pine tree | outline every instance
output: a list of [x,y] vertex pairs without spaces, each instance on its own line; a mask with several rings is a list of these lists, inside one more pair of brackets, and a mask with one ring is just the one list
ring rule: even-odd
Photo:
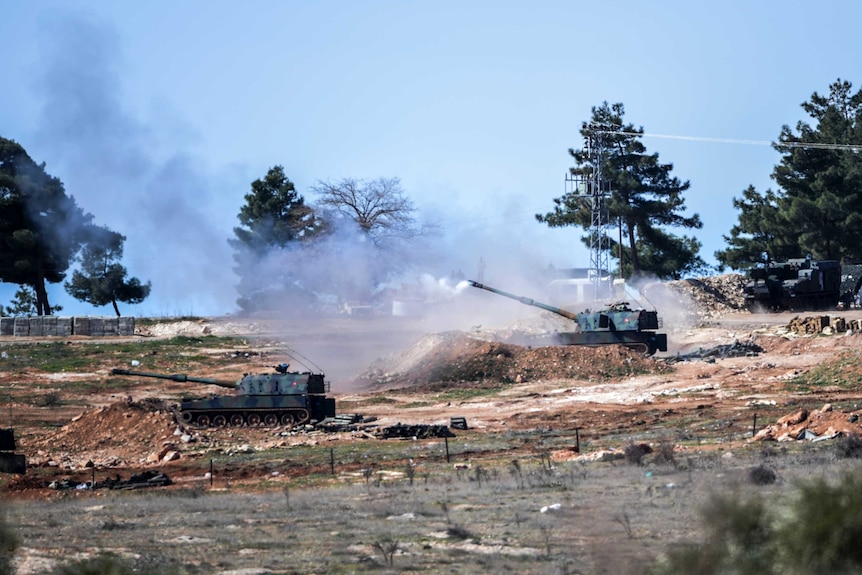
[[851,83],[839,79],[831,85],[828,97],[813,93],[810,101],[802,104],[803,109],[817,122],[813,127],[801,121],[796,125],[797,135],[787,126],[783,127],[775,148],[783,155],[779,164],[774,170],[773,178],[783,191],[779,203],[785,230],[782,235],[798,238],[799,256],[810,254],[816,259],[839,259],[849,256],[859,256],[862,244],[862,159],[859,155],[859,147],[862,143],[862,91],[851,94]]
[[76,299],[98,306],[111,304],[117,316],[121,316],[117,302],[139,304],[150,295],[151,283],[142,284],[139,279],[134,277],[126,279],[127,269],[120,263],[123,253],[123,245],[126,239],[123,235],[103,227],[93,227],[90,232],[89,238],[83,248],[81,258],[81,269],[74,272],[71,281],[65,283],[66,291]]
[[310,240],[323,231],[323,225],[316,217],[312,208],[306,205],[303,197],[297,193],[294,185],[285,174],[282,166],[277,165],[269,169],[264,178],[255,180],[251,185],[251,192],[245,195],[245,202],[238,215],[240,226],[234,228],[235,239],[227,240],[234,249],[235,272],[240,276],[238,305],[244,310],[266,309],[269,305],[268,300],[278,297],[278,292],[284,290],[293,291],[298,289],[296,271],[281,267],[274,269],[267,266],[266,261],[272,254],[296,244]]
[[[616,225],[625,239],[622,244],[609,234],[606,241],[613,257],[622,258],[621,267],[624,276],[654,275],[661,278],[678,278],[685,274],[703,271],[707,266],[698,255],[701,245],[697,238],[670,234],[668,228],[679,227],[698,230],[703,226],[698,214],[685,217],[684,193],[691,185],[670,175],[673,165],[660,163],[658,153],[648,154],[640,139],[643,129],[623,124],[624,108],[620,102],[611,106],[606,102],[593,108],[591,120],[583,123],[580,132],[590,147],[568,150],[576,164],[570,171],[575,175],[590,175],[600,168],[602,177],[610,184],[611,193],[607,206],[610,222]],[[537,220],[552,227],[575,225],[590,231],[592,224],[591,207],[573,191],[553,200],[556,206],[552,212],[536,215]],[[597,147],[602,151],[600,157],[593,153]],[[587,235],[582,240],[589,245],[590,239]],[[601,165],[596,165],[596,157],[601,158]]]
[[85,213],[66,192],[61,181],[46,172],[44,163],[40,165],[35,163],[19,143],[0,137],[0,281],[33,287],[36,297],[36,312],[40,315],[50,315],[55,309],[50,305],[45,283],[60,283],[81,245],[93,216]]
[[728,249],[716,252],[717,260],[734,269],[743,269],[756,263],[810,255],[815,259],[844,259],[862,257],[862,158],[859,153],[862,148],[862,91],[851,94],[851,83],[839,80],[829,86],[829,96],[822,96],[816,93],[801,106],[817,124],[813,126],[805,122],[797,122],[795,134],[788,125],[783,126],[774,148],[783,155],[771,176],[780,189],[759,194],[751,186],[743,192],[743,198],[734,200],[734,205],[740,212],[738,223],[731,229]]

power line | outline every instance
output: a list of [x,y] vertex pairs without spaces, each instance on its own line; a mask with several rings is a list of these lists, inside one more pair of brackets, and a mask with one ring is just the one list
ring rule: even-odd
[[611,134],[681,140],[732,144],[774,146],[792,148],[809,148],[854,151],[862,151],[862,145],[829,143],[807,142],[790,142],[780,143],[764,140],[751,140],[745,139],[723,138],[663,134],[602,130],[601,133]]

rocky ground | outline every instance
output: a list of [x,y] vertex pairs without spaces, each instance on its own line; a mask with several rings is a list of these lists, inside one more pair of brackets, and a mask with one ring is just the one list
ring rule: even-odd
[[[325,367],[340,410],[357,411],[380,427],[400,423],[447,425],[453,417],[465,417],[473,433],[556,428],[582,430],[598,451],[654,428],[673,429],[677,439],[700,437],[700,448],[727,441],[816,441],[859,432],[860,366],[859,353],[862,335],[851,329],[832,329],[836,318],[851,322],[862,318],[858,309],[814,315],[809,323],[797,314],[751,314],[741,309],[741,276],[731,275],[647,286],[643,291],[662,316],[671,349],[650,357],[619,347],[534,347],[511,343],[534,335],[572,329],[569,320],[529,307],[521,318],[499,325],[469,325],[459,329],[436,329],[446,323],[441,313],[430,321],[393,318],[331,318],[311,321],[247,320],[220,318],[140,325],[134,342],[176,336],[230,335],[243,338],[237,351],[211,350],[220,362],[214,372],[198,375],[232,380],[251,370],[281,362],[285,353],[298,356],[297,350]],[[352,434],[249,429],[194,430],[178,425],[170,408],[172,400],[191,389],[183,384],[134,380],[123,388],[105,385],[101,392],[90,387],[73,401],[77,382],[109,381],[111,357],[66,374],[14,369],[0,359],[0,383],[10,393],[10,420],[31,468],[44,471],[7,481],[8,493],[44,488],[45,469],[58,475],[96,469],[128,474],[145,469],[162,469],[181,476],[192,453],[225,452],[351,440]],[[50,382],[68,404],[86,407],[63,407],[27,393],[33,381]],[[175,373],[179,359],[142,357],[138,363]],[[556,458],[593,457],[594,452],[564,450],[553,453]],[[56,426],[33,423],[44,420],[44,410],[51,410]],[[23,343],[16,338],[3,338],[0,347]],[[190,390],[205,393],[213,390],[198,386]],[[58,343],[32,340],[31,345]],[[817,330],[797,327],[816,324]],[[454,395],[453,390],[473,392]]]

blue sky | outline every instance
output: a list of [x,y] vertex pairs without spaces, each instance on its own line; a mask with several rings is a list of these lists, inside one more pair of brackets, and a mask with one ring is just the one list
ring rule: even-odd
[[[807,119],[799,105],[840,77],[860,87],[862,3],[776,1],[557,2],[255,1],[118,2],[89,0],[0,1],[0,135],[20,142],[97,221],[127,235],[125,264],[131,275],[153,282],[153,295],[140,306],[120,306],[124,315],[214,315],[236,311],[229,237],[251,182],[279,163],[309,202],[315,200],[308,189],[321,179],[397,177],[424,217],[440,220],[444,233],[433,246],[441,255],[426,272],[437,277],[459,268],[471,277],[480,256],[488,263],[487,276],[505,288],[509,276],[528,273],[532,266],[587,267],[590,259],[575,228],[550,229],[533,219],[563,193],[569,148],[582,146],[578,128],[603,101],[625,104],[625,120],[653,135],[643,142],[691,186],[686,198],[689,212],[700,213],[704,228],[693,232],[703,244],[701,255],[710,263],[737,216],[730,201],[749,185],[765,190],[778,155],[767,145],[728,143],[720,140],[774,141],[783,125]],[[68,298],[61,285],[50,285],[49,296],[69,314],[112,314],[110,307],[96,309]],[[0,285],[0,304],[10,301],[15,286]]]

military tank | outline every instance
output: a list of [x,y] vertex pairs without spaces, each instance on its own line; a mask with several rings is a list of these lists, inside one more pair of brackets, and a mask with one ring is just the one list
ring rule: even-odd
[[330,389],[323,374],[307,372],[288,372],[289,364],[274,365],[275,373],[259,374],[247,374],[234,383],[208,378],[193,377],[183,374],[164,374],[143,372],[124,369],[112,369],[112,375],[159,378],[179,382],[201,383],[235,390],[237,394],[230,396],[213,394],[208,397],[182,400],[179,406],[179,416],[183,422],[203,427],[247,426],[252,427],[261,426],[272,427],[280,425],[290,426],[303,424],[313,420],[320,421],[326,418],[335,416],[335,399],[326,396]]
[[764,267],[754,268],[748,272],[748,281],[743,289],[745,307],[752,313],[792,310],[823,310],[836,308],[841,297],[841,267],[839,262],[834,260],[824,260],[818,261],[807,258],[797,258],[779,262],[773,262]]
[[523,304],[537,307],[572,320],[576,323],[577,331],[556,333],[551,343],[558,345],[602,346],[607,345],[620,345],[640,351],[651,356],[658,351],[667,351],[667,335],[655,332],[660,327],[657,312],[641,309],[635,310],[630,308],[627,302],[616,303],[601,311],[576,313],[536,301],[532,299],[508,293],[472,280],[467,280],[471,286],[513,299]]

